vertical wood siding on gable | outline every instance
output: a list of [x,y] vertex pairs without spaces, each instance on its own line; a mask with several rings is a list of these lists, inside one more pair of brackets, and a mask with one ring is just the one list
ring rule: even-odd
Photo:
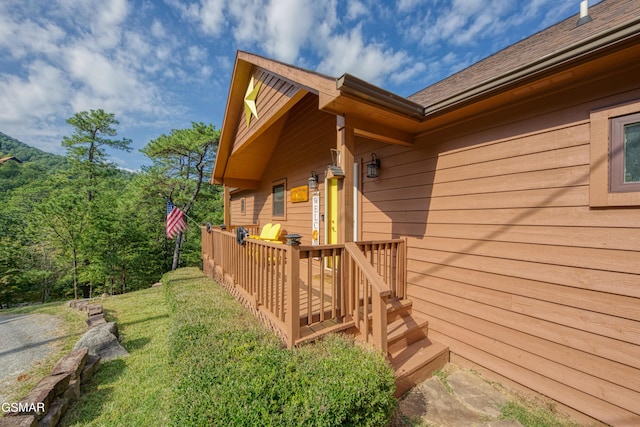
[[[245,217],[239,216],[239,203],[240,193],[232,202],[232,206],[238,205],[232,211],[232,223],[251,220],[262,225],[270,222],[280,223],[282,227],[282,235],[294,233],[302,235],[302,244],[311,244],[311,220],[312,208],[311,193],[307,202],[290,203],[290,188],[307,185],[312,169],[319,174],[319,188],[321,200],[321,214],[324,210],[324,171],[331,162],[330,149],[336,146],[336,121],[335,116],[318,111],[318,96],[308,94],[290,111],[282,133],[258,190],[241,192],[247,199],[247,213]],[[286,219],[272,218],[271,182],[284,178],[287,180],[286,197]],[[321,239],[325,238],[321,223]]]
[[289,82],[271,74],[263,70],[257,69],[253,74],[256,83],[262,82],[256,101],[256,108],[259,118],[251,117],[250,125],[247,128],[244,112],[244,104],[241,105],[242,113],[237,124],[236,137],[234,141],[232,152],[237,150],[253,133],[260,125],[260,123],[268,119],[271,115],[285,104],[301,89]]
[[[448,344],[454,353],[591,416],[613,424],[626,425],[640,421],[640,221],[639,209],[617,209],[595,210],[589,208],[589,105],[566,112],[561,111],[530,118],[525,122],[493,128],[494,138],[469,135],[441,142],[439,146],[394,147],[362,139],[357,140],[357,151],[365,163],[374,151],[382,161],[380,178],[363,180],[363,239],[408,238],[408,292],[415,310],[429,319],[429,336]],[[557,125],[557,116],[573,117],[578,110],[580,118]]]

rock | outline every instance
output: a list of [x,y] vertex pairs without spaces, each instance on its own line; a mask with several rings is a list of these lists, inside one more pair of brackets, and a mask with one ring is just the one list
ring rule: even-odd
[[106,323],[101,325],[95,326],[97,327],[105,329],[109,332],[115,336],[120,340],[118,327],[116,322],[108,322]]
[[100,363],[100,356],[94,355],[88,355],[87,361],[83,370],[80,377],[81,379],[81,383],[84,384],[89,381],[95,372],[99,369]]
[[79,378],[75,380],[71,380],[63,396],[65,398],[70,402],[74,401],[78,399],[80,395],[80,388],[81,382],[80,378]]
[[88,328],[92,328],[98,325],[107,323],[105,318],[103,314],[97,314],[99,315],[94,315],[89,317],[86,322],[87,322]]
[[450,375],[447,379],[448,383],[464,404],[490,417],[496,418],[500,416],[501,412],[500,408],[508,402],[507,398],[497,390],[477,376],[465,371],[459,371]]
[[77,379],[85,364],[88,353],[88,348],[81,348],[79,349],[73,350],[60,359],[51,372],[51,375],[57,375],[67,373],[71,374],[71,380]]
[[37,426],[37,418],[33,415],[22,415],[18,416],[6,416],[0,419],[0,427],[33,427]]
[[100,298],[103,299],[105,299],[109,297],[110,295],[108,293],[105,293],[101,294]]
[[157,282],[153,284],[150,286],[153,288],[161,287],[162,286],[162,282]]
[[40,420],[38,424],[39,427],[52,427],[56,426],[61,417],[67,409],[68,405],[68,399],[60,397],[54,401],[45,417]]
[[54,375],[56,376],[51,375],[44,378],[30,391],[28,395],[22,399],[17,403],[28,407],[21,410],[9,413],[9,415],[33,415],[37,418],[42,418],[48,411],[55,398],[65,392],[69,383],[71,374]]
[[88,306],[90,305],[89,301],[87,300],[82,300],[77,303],[75,308],[80,311],[86,311]]
[[88,304],[87,309],[88,315],[89,317],[101,314],[103,314],[103,306],[100,304]]
[[88,304],[88,300],[84,299],[81,299],[77,300],[71,300],[67,302],[67,306],[70,308],[79,309],[79,306]]
[[[74,350],[79,349],[84,347],[88,348],[89,354],[100,356],[102,360],[110,360],[118,357],[125,356],[129,354],[125,348],[120,345],[117,334],[117,327],[113,321],[105,324],[98,325],[88,330],[74,346]],[[110,332],[115,330],[116,334]]]

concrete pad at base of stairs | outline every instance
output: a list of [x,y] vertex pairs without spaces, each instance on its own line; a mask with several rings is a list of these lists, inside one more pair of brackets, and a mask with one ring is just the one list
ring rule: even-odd
[[481,413],[493,418],[498,418],[501,413],[501,407],[508,403],[508,399],[498,390],[493,387],[488,383],[472,373],[460,370],[452,374],[447,377],[447,382],[459,399],[466,405]]

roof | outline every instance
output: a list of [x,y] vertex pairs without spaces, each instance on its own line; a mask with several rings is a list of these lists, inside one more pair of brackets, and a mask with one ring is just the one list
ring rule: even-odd
[[14,156],[5,156],[7,157],[0,158],[0,164],[4,163],[10,160],[17,161],[15,162],[21,163],[23,162],[16,157]]
[[628,22],[637,21],[640,14],[640,0],[605,0],[589,9],[592,20],[577,27],[578,17],[575,15],[555,25],[545,29],[480,61],[463,70],[408,97],[408,99],[422,105],[426,108],[441,103],[455,94],[465,92],[496,77],[530,65],[542,59],[555,56],[568,48],[595,36],[601,35]]
[[[599,77],[619,67],[637,64],[640,57],[640,0],[604,0],[589,11],[592,20],[580,25],[576,15],[515,44],[407,98],[401,97],[348,74],[335,78],[245,52],[237,54],[212,178],[212,182],[240,188],[257,188],[275,147],[289,110],[307,95],[316,95],[319,110],[342,118],[343,125],[353,129],[354,135],[386,143],[410,146],[433,130],[504,105],[554,91],[560,87]],[[242,118],[244,99],[250,80],[254,77],[262,82],[261,96],[256,100],[263,113],[246,124]]]

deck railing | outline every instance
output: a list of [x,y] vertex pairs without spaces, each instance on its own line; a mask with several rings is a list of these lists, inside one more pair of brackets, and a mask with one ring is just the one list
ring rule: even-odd
[[214,277],[241,297],[243,301],[279,330],[280,335],[290,347],[303,340],[321,335],[328,325],[338,328],[354,327],[361,333],[362,337],[386,353],[386,302],[388,297],[405,297],[405,242],[401,240],[391,240],[379,242],[351,242],[341,245],[301,246],[272,243],[254,239],[245,239],[242,245],[237,242],[235,231],[202,228],[202,248],[203,270],[207,275]]

